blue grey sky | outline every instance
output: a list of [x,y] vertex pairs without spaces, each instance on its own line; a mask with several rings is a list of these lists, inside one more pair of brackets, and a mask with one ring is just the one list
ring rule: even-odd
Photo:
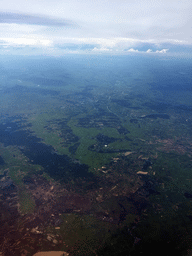
[[134,53],[139,54],[191,54],[192,44],[192,0],[95,0],[5,0],[1,1],[0,20],[0,54],[33,54],[60,55],[68,53],[115,54],[130,54]]

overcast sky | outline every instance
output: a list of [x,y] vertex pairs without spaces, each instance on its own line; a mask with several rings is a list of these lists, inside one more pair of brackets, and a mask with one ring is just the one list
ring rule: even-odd
[[27,54],[35,53],[53,55],[69,53],[106,53],[117,54],[136,53],[157,54],[178,53],[191,51],[192,47],[192,0],[86,0],[1,0],[0,19],[0,53]]

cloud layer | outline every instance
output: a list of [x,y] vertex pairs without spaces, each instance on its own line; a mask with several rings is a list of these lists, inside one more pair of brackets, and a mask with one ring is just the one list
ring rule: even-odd
[[13,24],[13,23],[18,24],[39,25],[44,26],[71,26],[75,25],[71,22],[66,20],[58,19],[54,19],[49,17],[41,16],[30,15],[26,14],[18,13],[12,13],[0,12],[0,23],[4,23]]
[[135,53],[158,54],[185,53],[192,48],[191,30],[192,18],[191,14],[192,10],[192,4],[191,0],[180,1],[176,0],[163,0],[159,1],[145,0],[140,0],[136,1],[132,0],[80,0],[60,0],[56,1],[50,0],[36,0],[30,1],[20,0],[16,1],[12,0],[6,0],[1,4],[0,21],[0,53],[16,50],[16,48],[23,48],[23,54],[30,54],[30,47],[38,49],[38,53],[42,47],[42,52],[46,52],[49,54],[81,53],[94,53],[127,54]]
[[[22,37],[16,37],[12,38],[6,37],[0,37],[0,52],[11,52],[15,49],[23,49],[23,54],[34,54],[38,52],[38,54],[41,48],[45,54],[52,55],[60,55],[69,53],[92,54],[128,54],[132,53],[139,54],[139,53],[146,54],[165,54],[169,53],[180,52],[185,48],[185,54],[187,51],[191,51],[192,47],[184,41],[170,40],[163,41],[157,40],[142,40],[130,38],[82,38],[74,37],[76,38],[63,37],[57,38],[52,38],[52,40],[47,37],[37,36],[35,34]],[[39,50],[35,52],[35,48]],[[30,47],[33,51],[31,53]]]

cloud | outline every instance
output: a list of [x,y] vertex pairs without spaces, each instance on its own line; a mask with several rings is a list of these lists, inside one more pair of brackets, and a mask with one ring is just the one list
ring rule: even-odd
[[139,51],[132,48],[128,50],[126,51],[128,52],[139,52]]
[[163,0],[159,1],[145,0],[133,1],[135,0],[106,0],[102,1],[72,0],[35,0],[31,1],[21,0],[7,0],[1,1],[0,22],[0,36],[8,38],[27,38],[33,35],[37,38],[45,38],[53,42],[55,49],[66,49],[66,44],[69,50],[71,45],[76,45],[75,48],[79,49],[83,46],[85,51],[88,51],[87,45],[91,45],[89,51],[99,49],[101,51],[126,52],[131,48],[146,52],[149,48],[154,52],[163,49],[170,49],[169,54],[173,45],[187,45],[192,45],[191,28],[192,18],[191,14],[192,8],[192,0]]
[[160,50],[156,50],[156,53],[165,53],[170,49],[161,49],[163,50],[158,51]]
[[152,49],[155,47],[157,51],[160,47],[161,49],[164,44],[177,45],[182,45],[186,44],[187,45],[186,41],[174,40],[167,40],[144,39],[140,39],[124,37],[112,37],[108,38],[104,37],[100,38],[101,37],[64,37],[60,36],[57,43],[57,38],[55,38],[55,44],[62,45],[70,44],[77,45],[94,45],[94,47],[101,48],[106,48],[114,50],[126,50],[130,48],[136,48],[134,47],[140,48],[144,46],[148,47],[148,49]]
[[28,49],[37,48],[35,52],[45,51],[56,52],[65,54],[66,52],[124,54],[166,54],[169,48],[168,54],[184,52],[186,55],[192,48],[191,26],[192,20],[191,12],[192,10],[192,0],[187,0],[183,1],[179,0],[163,0],[159,1],[145,0],[133,1],[135,0],[107,0],[101,1],[89,0],[64,0],[35,0],[31,1],[21,0],[7,0],[1,2],[0,19],[0,35],[1,39],[0,44],[6,47],[15,51],[19,47],[24,50]]
[[13,23],[18,24],[38,25],[45,26],[62,26],[60,27],[67,26],[74,26],[74,22],[73,24],[71,21],[60,19],[51,18],[46,16],[39,16],[26,14],[18,13],[13,13],[7,12],[9,13],[4,12],[0,12],[0,23],[4,23],[13,24]]
[[28,46],[50,46],[52,45],[52,41],[47,39],[31,38],[0,38],[0,45],[1,45],[5,47],[11,46],[15,47]]
[[113,50],[108,48],[102,47],[101,48],[93,47],[95,48],[91,51],[94,52],[109,52]]
[[153,51],[152,49],[148,49],[147,51],[140,50],[132,48],[131,47],[128,51],[127,49],[127,52],[138,53],[168,53],[166,52],[170,49],[165,49]]
[[165,49],[153,51],[152,49],[149,49],[145,52],[148,53],[168,53],[166,52],[170,49]]
[[[158,43],[154,40],[142,40],[130,38],[84,38],[82,37],[78,38],[76,37],[72,38],[66,37],[58,39],[40,36],[30,33],[24,36],[20,37],[11,37],[13,38],[5,37],[0,37],[0,46],[7,50],[20,49],[20,51],[25,48],[28,52],[33,51],[34,53],[34,49],[41,49],[50,53],[57,54],[75,53],[84,54],[82,53],[91,54],[124,54],[128,53],[143,54],[166,54],[169,49],[171,45],[170,43],[167,45],[163,45],[163,43]],[[180,48],[180,42],[174,42],[174,45],[179,44]]]

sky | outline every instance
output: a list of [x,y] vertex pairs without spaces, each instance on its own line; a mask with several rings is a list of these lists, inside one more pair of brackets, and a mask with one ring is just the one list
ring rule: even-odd
[[0,14],[0,54],[18,54],[29,55],[33,54],[52,55],[60,55],[69,53],[110,54],[151,54],[155,55],[163,54],[184,55],[188,56],[192,55],[192,0],[103,0],[4,0],[0,0],[1,5]]

